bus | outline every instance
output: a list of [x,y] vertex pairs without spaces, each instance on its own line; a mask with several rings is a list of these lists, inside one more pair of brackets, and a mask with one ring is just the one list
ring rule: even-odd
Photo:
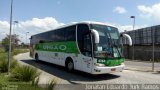
[[88,73],[93,74],[102,74],[115,72],[119,72],[123,70],[124,70],[125,64],[124,66],[124,61],[125,59],[122,52],[122,45],[123,47],[122,41],[122,37],[124,37],[128,38],[128,41],[130,45],[132,45],[132,41],[130,36],[126,34],[120,34],[117,28],[103,23],[95,22],[79,22],[81,23],[77,23],[60,27],[46,32],[41,33],[31,36],[30,41],[30,56],[34,58],[37,61],[42,61],[55,64],[58,65],[63,66],[69,71],[77,70]]

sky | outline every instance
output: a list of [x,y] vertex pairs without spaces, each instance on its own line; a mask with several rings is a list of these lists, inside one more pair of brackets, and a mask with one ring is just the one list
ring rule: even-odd
[[[160,24],[160,0],[12,0],[14,1],[13,6],[13,28],[12,33],[18,34],[20,39],[22,42],[26,42],[26,32],[30,32],[28,33],[27,34],[27,42],[29,42],[28,38],[32,35],[42,32],[50,30],[56,28],[60,26],[65,25],[76,22],[87,21],[95,21],[105,23],[111,25],[112,25],[118,28],[121,33],[125,30],[132,30],[133,20],[134,19],[129,17],[131,16],[135,16],[135,27],[136,29]],[[9,32],[10,9],[10,4],[11,0],[0,0],[0,40],[2,40]],[[14,21],[18,21],[18,23],[14,23]]]

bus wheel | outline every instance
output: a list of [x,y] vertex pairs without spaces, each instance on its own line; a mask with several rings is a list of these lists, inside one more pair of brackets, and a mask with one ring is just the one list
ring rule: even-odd
[[38,54],[36,52],[35,57],[35,59],[38,63],[39,59]]
[[74,69],[74,64],[72,60],[68,60],[70,61],[67,61],[66,66],[67,70],[69,71],[73,71]]

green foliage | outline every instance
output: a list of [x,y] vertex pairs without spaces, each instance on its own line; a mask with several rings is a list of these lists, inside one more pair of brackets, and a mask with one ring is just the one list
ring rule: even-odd
[[[8,70],[8,61],[6,59],[2,59],[1,61],[0,59],[0,72],[7,72]],[[17,66],[17,61],[13,60],[11,60],[10,67],[11,69],[15,68],[16,64]]]
[[7,60],[4,60],[4,59],[0,61],[0,72],[7,72],[8,68],[8,64]]
[[[2,45],[7,53],[8,49],[9,51],[9,38],[7,37],[2,40]],[[11,50],[12,52],[14,49],[15,45],[14,44],[10,44],[12,45]]]
[[[9,77],[5,76],[8,74],[6,73],[0,73],[0,90],[3,88],[6,88],[4,89],[3,90],[46,90],[45,88],[42,88],[38,86],[33,86],[30,82],[26,82],[16,81],[17,82],[13,81],[10,81]],[[10,87],[8,86],[12,86],[12,88],[9,88],[7,89],[7,87]]]
[[28,52],[30,51],[27,49],[15,49],[12,53],[12,55],[18,55],[16,54]]
[[[29,51],[25,49],[21,50],[23,49],[15,49],[14,52],[11,53],[11,61],[10,65],[11,63],[10,69],[11,67],[11,75],[7,76],[6,76],[7,74],[2,72],[7,72],[8,68],[8,53],[4,51],[5,50],[0,48],[0,88],[6,88],[4,87],[8,88],[6,87],[10,85],[14,86],[13,85],[18,88],[13,89],[15,90],[47,90],[44,88],[42,88],[38,86],[39,78],[40,73],[36,71],[38,70],[37,69],[27,66],[19,66],[19,65],[16,60],[13,59],[13,56],[18,54],[21,53],[27,52]],[[30,81],[28,82],[25,81]]]
[[53,90],[57,82],[55,79],[53,79],[50,81],[49,82],[47,85],[47,90]]
[[32,81],[36,79],[40,74],[37,70],[37,69],[27,65],[22,65],[24,66],[19,66],[15,67],[12,71],[12,77],[18,79],[20,81],[27,81],[25,82],[29,81]]
[[0,54],[3,53],[4,53],[4,49],[2,48],[0,48]]
[[32,85],[34,86],[38,86],[39,81],[39,77],[37,77],[33,80],[32,81]]
[[23,85],[19,84],[17,89],[14,90],[47,90],[44,88],[40,88],[42,87],[35,86],[28,84],[21,84]]

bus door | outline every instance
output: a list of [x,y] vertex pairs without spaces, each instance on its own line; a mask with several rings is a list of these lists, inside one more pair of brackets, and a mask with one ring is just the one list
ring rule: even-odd
[[81,53],[83,54],[81,59],[82,63],[83,71],[90,72],[91,72],[92,64],[92,50],[91,39],[90,34],[87,34],[83,36],[83,49]]

